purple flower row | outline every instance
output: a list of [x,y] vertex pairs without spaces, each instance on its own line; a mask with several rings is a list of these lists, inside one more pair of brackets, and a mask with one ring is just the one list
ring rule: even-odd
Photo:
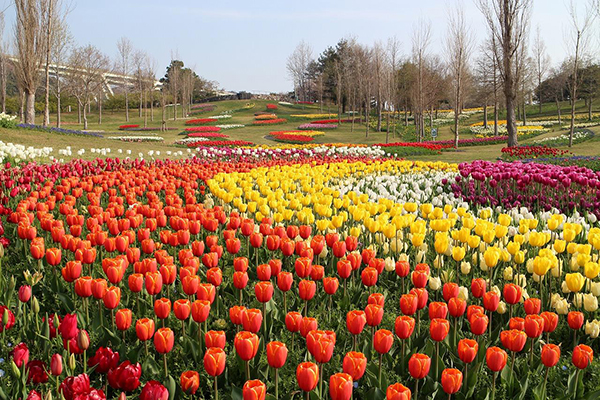
[[103,137],[101,134],[94,132],[90,132],[77,130],[73,130],[53,127],[44,127],[39,125],[29,124],[18,124],[17,127],[23,129],[36,130],[54,133],[80,135],[90,136],[102,138]]
[[299,126],[298,125],[298,129],[305,130],[314,130],[333,129],[337,129],[339,125],[335,124],[321,124],[311,123],[307,123]]
[[452,189],[455,195],[459,196],[469,203],[485,206],[501,206],[505,208],[519,207],[524,206],[533,211],[547,211],[555,208],[566,214],[576,208],[581,212],[591,212],[600,218],[600,172],[596,172],[584,167],[568,166],[562,166],[536,163],[475,161],[471,163],[459,163],[459,173],[452,184]]

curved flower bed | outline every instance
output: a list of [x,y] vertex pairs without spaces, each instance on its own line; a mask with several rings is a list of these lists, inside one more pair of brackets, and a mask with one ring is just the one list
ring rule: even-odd
[[443,149],[451,147],[453,145],[445,144],[439,144],[436,142],[396,142],[392,143],[380,143],[375,145],[383,148],[390,147],[418,147],[428,149],[428,150],[439,151]]
[[212,118],[200,118],[198,119],[192,119],[185,122],[185,125],[198,125],[211,123],[218,122],[218,119]]
[[138,136],[128,135],[126,136],[109,136],[105,137],[106,139],[123,141],[126,142],[160,142],[164,141],[164,138],[159,136]]
[[259,121],[264,120],[272,120],[277,119],[277,115],[269,113],[267,114],[259,114],[255,116],[255,120]]
[[216,132],[190,132],[192,133],[188,133],[187,137],[192,138],[204,137],[205,138],[225,138],[229,137],[228,135]]
[[70,135],[76,135],[91,136],[101,138],[104,136],[96,132],[75,130],[71,130],[62,128],[50,127],[44,127],[39,125],[29,124],[17,124],[16,127],[22,129],[35,130],[53,133],[65,134]]
[[118,129],[120,130],[124,130],[134,128],[138,128],[141,126],[138,124],[127,124],[125,125],[120,125]]
[[285,132],[272,132],[265,138],[275,141],[287,143],[299,143],[299,144],[312,142],[315,138],[313,136],[301,135]]
[[218,132],[222,129],[221,128],[217,126],[203,126],[199,127],[193,127],[185,128],[183,134],[186,134],[190,132]]
[[277,110],[278,108],[279,107],[275,104],[272,104],[270,103],[266,105],[267,110]]
[[500,206],[509,209],[515,207],[526,207],[533,211],[548,211],[555,208],[565,213],[570,213],[576,208],[590,212],[600,218],[600,199],[596,195],[600,187],[600,173],[581,167],[566,167],[535,163],[476,161],[472,163],[463,163],[459,165],[460,175],[456,177],[456,182],[452,185],[452,189],[456,196],[460,196],[471,204],[482,206]]
[[311,123],[306,123],[308,124],[303,124],[299,126],[298,125],[298,129],[303,130],[320,130],[335,129],[339,128],[337,124],[328,124],[330,123],[325,124]]
[[355,118],[353,119],[342,119],[338,122],[338,119],[328,119],[312,121],[311,123],[316,124],[334,124],[340,122],[338,123],[352,123],[353,121],[357,123],[361,123],[362,122],[361,118]]
[[233,141],[200,141],[186,144],[188,147],[192,147],[205,146],[209,147],[212,146],[218,147],[222,146],[235,147],[253,145],[254,143],[246,141],[240,140],[235,140]]
[[259,120],[253,121],[253,125],[268,125],[286,123],[287,121],[287,119],[283,118],[279,118],[275,119]]
[[545,146],[520,146],[516,147],[506,147],[501,150],[502,154],[502,158],[511,161],[511,160],[532,159],[540,157],[559,157],[564,156],[571,153],[567,150],[562,150],[551,147]]

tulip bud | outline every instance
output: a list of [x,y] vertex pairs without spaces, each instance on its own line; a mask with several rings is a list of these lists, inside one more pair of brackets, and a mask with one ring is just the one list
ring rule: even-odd
[[14,361],[11,361],[11,366],[13,373],[17,379],[18,380],[19,380],[21,376],[21,372],[17,365],[16,365]]
[[16,286],[16,282],[14,276],[11,276],[11,279],[9,280],[8,289],[9,292],[13,290]]
[[76,362],[75,355],[73,354],[71,354],[69,358],[69,368],[73,371],[75,370],[76,366]]
[[90,342],[88,335],[86,334],[84,330],[79,330],[77,338],[77,344],[80,349],[84,351],[85,351],[89,348]]
[[47,391],[49,392],[46,392],[43,399],[46,400],[51,400],[53,399],[51,391]]
[[0,243],[0,258],[3,258],[5,253],[4,248],[5,247],[1,244],[3,243]]
[[59,376],[62,374],[63,366],[63,360],[61,355],[57,353],[52,356],[50,366],[50,370],[52,375],[55,376]]
[[7,311],[3,312],[2,321],[2,325],[5,326],[8,324],[9,318],[9,310],[5,310]]
[[38,314],[40,310],[40,306],[38,301],[36,297],[34,296],[33,295],[32,304],[32,310],[34,314]]

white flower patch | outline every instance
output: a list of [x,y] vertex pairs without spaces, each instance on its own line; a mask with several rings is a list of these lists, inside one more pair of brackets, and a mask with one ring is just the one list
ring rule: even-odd
[[164,141],[164,138],[159,136],[107,136],[106,139],[115,140],[117,140],[129,142],[160,142]]

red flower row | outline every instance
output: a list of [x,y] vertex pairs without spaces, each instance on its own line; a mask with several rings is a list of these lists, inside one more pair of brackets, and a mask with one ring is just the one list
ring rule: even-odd
[[188,132],[218,132],[222,129],[221,128],[213,126],[202,126],[200,127],[195,127],[185,128],[185,131]]
[[195,119],[189,120],[185,122],[185,125],[197,125],[211,123],[219,121],[217,120],[219,119],[211,118],[198,118],[200,119]]
[[253,122],[253,125],[261,125],[274,124],[283,123],[287,122],[287,120],[283,118],[276,118],[278,119],[264,120],[258,120]]
[[189,142],[188,147],[196,147],[207,146],[205,147],[214,146],[212,147],[221,146],[233,147],[242,146],[250,146],[255,144],[249,141],[239,140],[233,141],[201,141],[190,143]]

